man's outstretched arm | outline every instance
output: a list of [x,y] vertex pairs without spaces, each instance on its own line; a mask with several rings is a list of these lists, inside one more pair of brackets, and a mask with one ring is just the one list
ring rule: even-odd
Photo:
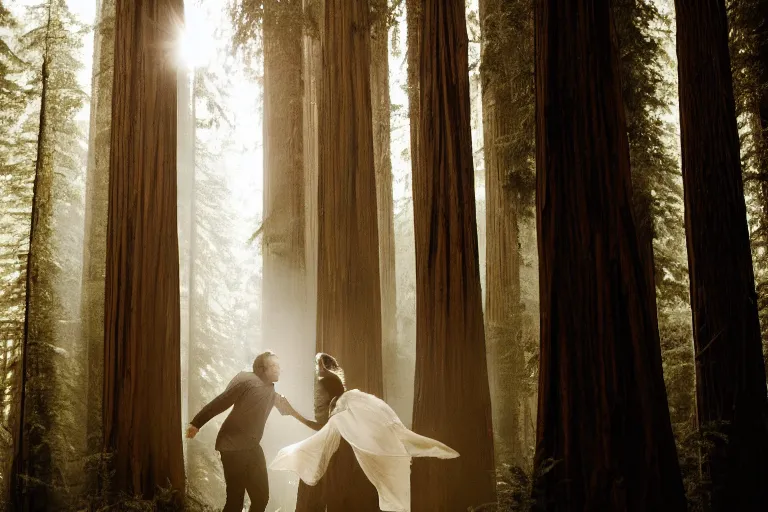
[[242,385],[230,385],[225,391],[215,398],[205,406],[201,410],[193,419],[190,423],[190,427],[187,432],[187,437],[193,438],[199,429],[211,419],[217,415],[225,411],[232,406],[242,390]]
[[310,420],[304,417],[294,409],[283,395],[278,394],[275,400],[275,406],[282,415],[291,415],[303,424],[312,429],[318,432],[322,427],[324,425],[319,422]]

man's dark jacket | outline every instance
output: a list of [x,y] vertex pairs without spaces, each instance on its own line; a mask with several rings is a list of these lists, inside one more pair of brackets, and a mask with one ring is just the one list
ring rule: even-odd
[[275,392],[274,384],[265,382],[254,373],[243,371],[234,377],[224,392],[215,398],[198,413],[190,423],[199,429],[215,416],[234,406],[232,410],[225,420],[218,434],[215,447],[217,451],[232,451],[253,449],[259,446],[267,419],[273,406],[277,407],[281,414],[288,414],[283,408],[281,397]]

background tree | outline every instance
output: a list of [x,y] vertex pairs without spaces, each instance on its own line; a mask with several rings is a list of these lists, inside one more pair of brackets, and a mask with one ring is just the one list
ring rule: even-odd
[[655,308],[657,312],[665,371],[665,379],[673,425],[684,436],[694,414],[693,361],[686,253],[681,249],[685,235],[683,216],[683,194],[677,157],[672,146],[677,136],[674,127],[663,119],[669,113],[674,91],[665,46],[668,41],[667,21],[653,1],[617,0],[612,6],[618,41],[618,55],[622,80],[622,98],[626,116],[631,166],[633,209],[645,261],[652,268]]
[[417,330],[415,387],[413,430],[444,442],[461,453],[461,457],[451,461],[413,461],[413,510],[461,509],[494,501],[494,465],[490,398],[487,378],[478,255],[471,139],[466,20],[463,0],[428,0],[421,3],[421,42],[420,46],[418,166],[414,168],[413,185],[416,256]]
[[65,507],[79,472],[71,462],[82,455],[83,447],[75,417],[83,415],[84,402],[73,399],[82,370],[76,351],[76,311],[71,310],[70,302],[76,304],[79,297],[67,296],[66,290],[76,288],[76,263],[68,257],[67,236],[71,235],[71,224],[81,225],[77,213],[79,200],[75,183],[79,178],[83,156],[78,150],[83,138],[81,128],[75,121],[75,115],[86,99],[75,78],[80,66],[75,56],[81,45],[77,32],[82,29],[63,0],[51,0],[29,8],[27,21],[29,29],[21,38],[25,60],[33,64],[33,94],[39,102],[22,122],[22,145],[18,163],[34,175],[27,261],[24,330],[20,373],[22,378],[19,406],[18,433],[15,441],[14,464],[9,483],[13,491],[12,507],[18,510]]
[[768,2],[764,0],[749,0],[737,1],[731,0],[726,3],[728,11],[730,56],[737,116],[741,138],[742,170],[750,224],[750,235],[763,344],[764,359],[768,360],[768,258],[766,250],[768,246]]
[[706,453],[705,472],[712,481],[712,508],[717,509],[759,510],[768,503],[768,490],[763,483],[768,473],[768,453],[766,381],[762,352],[739,153],[739,144],[728,47],[728,30],[724,0],[704,5],[684,0],[676,0],[681,143],[685,197],[685,212],[697,370],[697,404],[699,427],[712,427],[725,439],[714,437]]
[[[308,324],[307,328],[308,340],[314,340],[317,349],[316,327],[317,323],[318,248],[319,212],[318,207],[319,149],[319,100],[322,63],[322,43],[321,38],[324,13],[324,0],[303,0],[304,28],[302,43],[303,108],[304,188],[305,210],[305,261],[306,283],[306,304],[307,318],[310,322],[314,319],[314,324]],[[322,481],[315,486],[309,486],[299,480],[295,512],[305,512],[318,510],[323,506]],[[312,406],[316,419],[319,412],[316,406]]]
[[[259,231],[263,256],[262,321],[262,334],[264,342],[278,351],[284,370],[280,388],[298,410],[306,412],[311,410],[314,341],[308,334],[314,327],[315,318],[307,308],[306,214],[304,148],[304,93],[303,62],[304,8],[302,0],[256,2],[243,0],[232,14],[236,27],[235,44],[239,50],[263,57],[264,110],[263,115],[264,171],[264,220]],[[271,502],[291,508],[296,489],[288,483],[289,475],[277,472],[271,474]],[[265,431],[264,444],[288,445],[298,440],[300,435],[294,422],[277,420],[282,428]]]
[[537,205],[541,306],[541,342],[537,444],[535,463],[537,509],[554,510],[589,507],[609,509],[644,508],[686,509],[665,394],[651,280],[639,246],[639,239],[631,209],[629,146],[621,101],[620,74],[609,6],[605,3],[549,0],[536,5]]
[[28,64],[19,56],[18,45],[19,23],[3,2],[0,3],[0,116],[0,291],[0,339],[5,340],[0,349],[0,458],[3,462],[0,466],[0,505],[8,502],[10,488],[8,484],[15,438],[19,430],[20,417],[18,407],[21,385],[21,350],[23,334],[26,270],[26,245],[28,222],[20,229],[20,218],[29,218],[32,174],[25,162],[18,158],[21,147],[21,134],[16,122],[24,113],[30,99],[23,81],[19,84],[18,75],[28,69]]
[[85,208],[85,220],[82,271],[82,301],[81,309],[83,342],[87,348],[87,450],[90,455],[99,453],[102,446],[102,418],[104,319],[104,282],[106,258],[106,237],[108,202],[111,113],[111,102],[113,82],[114,37],[115,7],[114,0],[100,0],[97,6],[97,21],[94,31],[94,51],[92,75],[91,112],[90,120]]
[[22,85],[15,78],[16,74],[26,69],[26,64],[18,55],[18,51],[13,48],[19,28],[18,21],[4,5],[0,2],[0,24],[4,32],[0,39],[0,92],[0,104],[4,106],[0,111],[0,159],[0,223],[0,278],[4,292],[0,296],[0,306],[3,312],[0,321],[0,334],[6,341],[2,348],[2,388],[0,402],[1,423],[0,434],[0,456],[3,460],[0,470],[3,484],[0,505],[9,506],[14,488],[10,485],[14,450],[20,430],[20,411],[18,406],[22,387],[21,369],[24,319],[26,252],[22,247],[28,234],[19,229],[19,216],[28,218],[31,193],[31,177],[22,164],[18,165],[14,155],[18,153],[20,142],[19,130],[13,130],[17,120],[23,113],[29,100]]
[[286,372],[282,389],[290,389],[296,396],[291,399],[303,410],[312,403],[309,385],[313,371],[314,347],[308,344],[306,332],[307,322],[303,317],[306,312],[305,256],[303,135],[302,32],[302,0],[286,1],[269,1],[264,3],[263,33],[264,47],[264,120],[265,168],[263,244],[264,264],[263,334],[265,340],[280,340],[280,352]]
[[479,10],[482,38],[482,53],[480,69],[482,85],[486,202],[486,287],[485,322],[497,460],[520,466],[527,466],[528,453],[522,442],[526,425],[523,419],[523,402],[528,394],[524,387],[525,355],[523,340],[520,271],[522,264],[520,232],[522,220],[531,216],[534,195],[533,114],[533,26],[532,2],[526,0],[507,2],[495,0],[479,0]]
[[392,182],[391,139],[391,123],[389,49],[389,28],[394,21],[388,0],[371,0],[371,94],[374,164],[376,176],[377,214],[378,225],[382,328],[382,339],[385,397],[389,398],[387,392],[390,388],[388,381],[398,379],[397,374],[398,361],[397,352],[397,325],[394,213]]
[[[188,220],[192,225],[188,235],[196,237],[194,244],[188,244],[187,264],[194,269],[189,277],[189,327],[187,379],[189,383],[187,398],[188,412],[192,414],[222,391],[233,374],[246,366],[256,348],[249,348],[253,336],[242,336],[241,312],[253,303],[252,285],[242,290],[244,278],[250,282],[249,276],[234,272],[238,235],[231,230],[238,213],[221,170],[232,138],[230,119],[222,105],[231,84],[221,76],[231,76],[226,69],[197,70],[191,86],[195,127],[188,135],[194,136],[194,183],[187,183],[188,194],[194,194],[194,214]],[[216,435],[225,415],[213,419],[217,428],[203,429],[196,438],[187,442],[187,461],[188,493],[209,506],[220,505],[225,499],[223,474],[219,458],[214,448]],[[230,351],[222,352],[221,347],[233,347]]]
[[[104,450],[112,455],[114,491],[152,498],[160,486],[183,491],[184,475],[181,438],[178,245],[176,217],[176,149],[177,76],[173,58],[157,48],[171,49],[183,16],[182,1],[166,0],[152,4],[120,1],[116,3],[115,68],[112,117],[105,319]],[[147,83],[155,83],[153,88],[143,87]]]
[[351,30],[355,27],[369,27],[367,7],[343,0],[326,0],[323,39],[323,64],[320,99],[319,174],[318,300],[317,349],[335,356],[345,370],[348,386],[381,396],[382,392],[381,351],[381,328],[378,251],[375,188],[370,86],[370,41],[368,33]]
[[[374,164],[370,76],[370,28],[368,3],[345,0],[326,0],[321,34],[323,67],[321,72],[319,102],[319,136],[317,302],[317,350],[334,355],[345,370],[347,387],[383,396],[381,309],[375,168]],[[348,445],[343,442],[324,480],[329,489],[325,496],[335,501],[342,499],[347,509],[366,510],[378,503],[375,490],[361,472]],[[328,502],[329,509],[334,509],[334,503]]]
[[417,169],[420,164],[419,140],[420,112],[420,53],[422,22],[422,2],[418,0],[406,0],[407,28],[407,75],[410,128],[410,157],[413,175],[417,174]]

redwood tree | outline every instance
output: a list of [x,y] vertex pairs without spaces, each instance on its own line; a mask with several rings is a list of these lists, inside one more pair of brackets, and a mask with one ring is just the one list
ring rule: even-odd
[[308,386],[311,381],[313,366],[314,346],[307,341],[305,314],[306,289],[305,280],[305,217],[303,147],[302,21],[302,0],[265,1],[263,20],[264,62],[264,235],[263,329],[265,342],[272,343],[280,340],[280,356],[284,353],[283,364],[291,366],[286,373],[286,386],[291,389],[307,388],[305,396],[289,397],[300,410],[311,403]]
[[[318,102],[320,71],[322,67],[322,50],[320,38],[324,4],[323,1],[304,0],[303,5],[305,20],[303,39],[303,59],[302,66],[304,90],[303,103],[303,144],[305,219],[305,244],[306,318],[308,322],[306,331],[310,340],[314,340],[316,323],[317,301],[318,210],[318,136]],[[314,486],[309,486],[299,479],[295,512],[323,511],[325,506],[322,500],[322,481]],[[315,409],[316,420],[319,411]]]
[[595,1],[545,0],[536,4],[535,30],[537,209],[539,255],[541,324],[539,396],[534,496],[539,510],[685,510],[686,506],[669,416],[662,371],[652,287],[632,213],[629,150],[621,94],[619,68],[608,2]]
[[685,213],[696,358],[697,404],[699,427],[719,432],[708,447],[705,459],[705,472],[711,481],[711,499],[714,510],[765,510],[768,502],[768,405],[752,262],[739,154],[739,146],[728,43],[728,28],[724,0],[705,2],[676,0],[677,38],[682,165],[685,201]]
[[522,442],[527,426],[522,418],[523,404],[527,398],[524,383],[525,361],[522,334],[522,313],[520,271],[522,263],[520,232],[523,219],[531,215],[534,187],[533,156],[533,26],[532,3],[528,0],[480,0],[479,9],[482,38],[481,67],[486,194],[486,284],[485,323],[496,454],[498,460],[522,467],[527,464],[527,451]]
[[[348,389],[358,389],[381,396],[383,391],[382,375],[381,312],[376,190],[373,144],[370,75],[370,30],[368,2],[353,0],[326,0],[321,34],[323,63],[319,87],[319,142],[317,304],[317,350],[334,355],[345,370]],[[324,478],[326,502],[330,510],[376,510],[378,501],[375,490],[361,472],[347,443],[343,442]]]
[[758,302],[758,312],[761,323],[764,358],[768,356],[768,253],[765,249],[768,245],[768,0],[727,0],[730,51],[737,119],[742,118],[745,129],[742,134],[742,167],[746,195],[754,200],[746,205],[753,224],[750,229]]
[[420,54],[422,23],[422,9],[421,0],[406,0],[407,46],[407,77],[410,131],[410,156],[412,168],[412,175],[415,175],[420,164],[419,137],[420,111],[419,75],[420,71]]
[[478,254],[471,134],[466,20],[464,0],[426,0],[421,3],[420,83],[419,162],[413,174],[414,219],[416,260],[417,322],[415,389],[413,431],[443,441],[462,455],[454,460],[415,460],[413,466],[413,509],[417,511],[462,510],[494,501],[494,458],[490,398],[486,365]]
[[117,1],[111,144],[105,302],[104,448],[111,455],[113,491],[149,498],[169,483],[176,490],[184,490],[180,408],[179,265],[176,198],[177,76],[174,50],[178,31],[183,19],[183,2],[179,0],[160,0],[153,2]]
[[379,257],[381,300],[383,363],[386,370],[392,372],[395,380],[398,367],[397,352],[396,291],[394,218],[392,180],[392,168],[390,146],[391,139],[389,69],[389,8],[387,0],[370,0],[371,10],[371,93],[374,163],[376,178],[377,212],[379,247]]
[[97,11],[97,23],[94,33],[94,49],[89,139],[89,151],[86,190],[81,313],[82,317],[82,334],[87,352],[87,415],[86,424],[88,453],[92,455],[100,452],[102,439],[101,422],[103,379],[104,308],[104,287],[108,195],[111,107],[114,49],[114,0],[100,0]]
[[322,39],[323,68],[321,72],[319,106],[319,160],[318,205],[319,214],[318,263],[317,349],[335,356],[345,371],[348,387],[382,396],[380,287],[378,253],[378,239],[370,87],[370,57],[369,14],[367,2],[351,0],[326,0]]

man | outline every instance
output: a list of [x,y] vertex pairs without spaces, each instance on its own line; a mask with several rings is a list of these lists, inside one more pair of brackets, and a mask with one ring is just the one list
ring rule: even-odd
[[226,502],[223,512],[242,512],[245,490],[251,499],[250,512],[264,512],[269,500],[268,476],[264,453],[260,445],[266,421],[273,406],[283,415],[291,415],[300,420],[308,421],[298,414],[283,396],[275,392],[274,383],[279,380],[280,368],[277,356],[272,351],[266,351],[254,359],[252,372],[240,372],[231,381],[224,392],[207,404],[191,421],[186,434],[187,438],[194,438],[201,427],[215,416],[234,406],[222,425],[217,437],[215,448],[220,452],[226,484]]

